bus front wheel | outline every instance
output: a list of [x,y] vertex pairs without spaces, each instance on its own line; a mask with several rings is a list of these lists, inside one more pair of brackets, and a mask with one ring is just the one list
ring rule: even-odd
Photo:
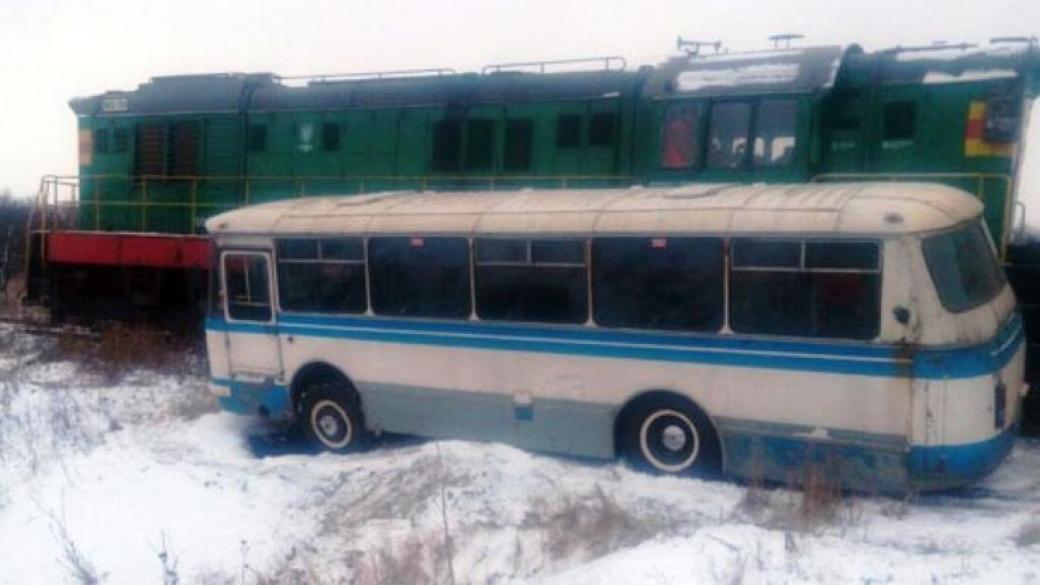
[[630,414],[624,424],[624,451],[629,461],[637,467],[660,473],[672,475],[692,473],[712,473],[718,470],[718,442],[706,417],[700,412],[677,401],[650,401]]
[[356,400],[350,400],[345,395],[329,385],[323,384],[309,388],[303,395],[300,402],[300,422],[312,443],[325,450],[337,452],[345,452],[355,450],[362,446],[365,432],[362,413]]

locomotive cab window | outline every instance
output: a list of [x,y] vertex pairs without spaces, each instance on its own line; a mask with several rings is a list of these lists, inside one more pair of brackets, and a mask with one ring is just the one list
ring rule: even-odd
[[662,128],[662,141],[660,157],[661,166],[666,169],[687,169],[697,167],[700,148],[699,127],[702,108],[699,104],[679,104],[668,107],[665,113]]
[[707,163],[709,167],[719,169],[735,169],[743,166],[747,158],[748,140],[751,118],[751,104],[744,102],[723,102],[714,104],[711,111]]
[[795,154],[798,105],[795,99],[765,99],[758,105],[755,118],[755,135],[753,162],[756,167],[784,166],[793,162]]

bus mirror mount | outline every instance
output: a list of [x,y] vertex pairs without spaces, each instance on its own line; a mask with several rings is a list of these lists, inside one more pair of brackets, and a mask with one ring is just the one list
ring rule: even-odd
[[893,314],[896,320],[903,325],[908,325],[911,317],[910,310],[902,306],[898,306],[893,309]]

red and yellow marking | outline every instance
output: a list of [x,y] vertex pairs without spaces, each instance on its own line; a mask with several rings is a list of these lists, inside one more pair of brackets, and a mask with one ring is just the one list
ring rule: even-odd
[[1014,150],[1014,143],[999,143],[987,142],[984,137],[986,113],[986,101],[972,101],[969,107],[967,128],[965,134],[965,157],[972,157],[995,156],[1012,157]]

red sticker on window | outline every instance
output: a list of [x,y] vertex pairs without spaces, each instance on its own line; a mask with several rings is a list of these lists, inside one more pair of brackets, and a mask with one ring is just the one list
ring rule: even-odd
[[667,248],[667,238],[652,238],[651,243],[651,247],[655,249],[662,249]]
[[424,245],[424,239],[419,237],[414,237],[410,239],[410,243],[412,247],[423,247]]

